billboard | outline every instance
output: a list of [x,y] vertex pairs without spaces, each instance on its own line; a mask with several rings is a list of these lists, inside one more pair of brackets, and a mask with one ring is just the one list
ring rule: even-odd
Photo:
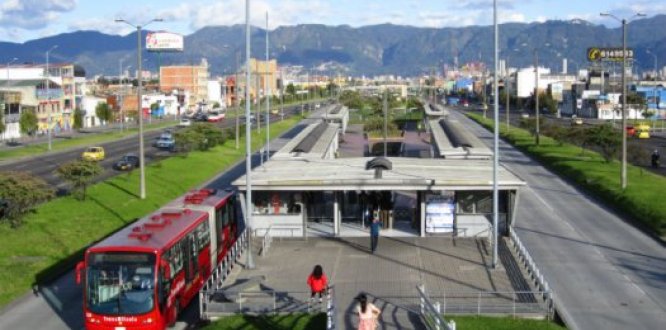
[[147,34],[146,39],[146,48],[148,51],[159,52],[178,52],[183,51],[184,45],[184,40],[182,35],[174,33],[161,31],[159,32],[151,32]]
[[425,225],[425,229],[426,233],[445,233],[452,232],[454,228],[455,206],[454,194],[453,191],[442,191],[441,195],[429,194],[426,196]]
[[[592,47],[587,49],[587,56],[588,60],[592,62],[605,61],[610,61],[617,62],[623,60],[623,48],[608,48]],[[627,61],[633,60],[634,55],[634,51],[630,48],[626,48],[626,55]]]

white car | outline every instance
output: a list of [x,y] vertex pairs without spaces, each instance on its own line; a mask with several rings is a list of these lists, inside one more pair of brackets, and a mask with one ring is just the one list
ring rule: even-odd
[[191,120],[187,118],[182,118],[179,123],[178,126],[183,127],[191,126]]
[[207,114],[207,121],[210,122],[218,122],[224,119],[225,117],[225,113],[223,112],[212,111]]

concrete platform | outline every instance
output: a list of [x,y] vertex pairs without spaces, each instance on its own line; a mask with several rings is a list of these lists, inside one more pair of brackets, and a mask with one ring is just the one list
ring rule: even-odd
[[[491,250],[485,239],[453,239],[449,237],[380,237],[378,251],[374,254],[369,253],[369,237],[322,238],[303,239],[275,239],[266,257],[255,256],[256,268],[252,270],[242,269],[226,281],[231,282],[240,277],[244,278],[261,275],[267,277],[261,287],[271,290],[293,292],[301,299],[306,299],[308,289],[306,279],[316,264],[321,264],[334,287],[337,304],[339,329],[354,329],[357,323],[354,297],[363,292],[382,310],[381,329],[419,329],[423,327],[417,314],[419,301],[416,286],[423,283],[430,295],[453,311],[461,313],[476,313],[479,303],[483,313],[502,304],[515,300],[528,302],[537,301],[533,295],[514,295],[507,292],[534,290],[516,261],[513,254],[503,240],[500,249],[500,265],[495,269],[491,269]],[[482,292],[503,292],[508,294],[499,294],[484,296]],[[259,251],[257,239],[254,251]]]

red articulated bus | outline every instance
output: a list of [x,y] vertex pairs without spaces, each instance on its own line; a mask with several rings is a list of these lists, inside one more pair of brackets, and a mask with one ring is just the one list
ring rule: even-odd
[[86,329],[110,329],[115,330],[144,329],[162,329],[175,323],[180,310],[189,304],[203,286],[219,263],[224,262],[239,234],[235,209],[235,195],[230,192],[205,189],[189,193],[150,215],[139,220],[87,249],[84,260],[76,266],[76,283],[83,283],[83,306]]

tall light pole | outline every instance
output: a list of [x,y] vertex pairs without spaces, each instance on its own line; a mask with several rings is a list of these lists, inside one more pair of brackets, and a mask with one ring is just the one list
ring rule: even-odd
[[246,68],[245,72],[246,78],[245,99],[246,99],[245,105],[246,137],[246,217],[246,222],[248,237],[246,260],[246,269],[254,269],[255,267],[252,254],[252,218],[253,208],[251,194],[252,194],[251,185],[251,142],[250,101],[250,91],[249,87],[250,79],[250,50],[250,0],[246,0],[246,27],[245,31],[246,53]]
[[510,84],[511,76],[511,75],[509,71],[509,58],[507,55],[505,62],[505,85],[506,107],[506,120],[507,132],[509,132],[510,128],[510,90],[511,82]]
[[239,124],[240,126],[239,112],[240,102],[238,92],[240,85],[239,81],[240,61],[240,53],[238,50],[236,53],[236,65],[235,80],[234,84],[235,84],[234,92],[235,118],[235,145],[236,149],[239,149]]
[[[497,266],[498,252],[498,207],[498,168],[499,150],[498,146],[499,136],[499,124],[498,71],[498,63],[499,59],[498,52],[499,45],[498,36],[497,11],[497,0],[493,0],[494,42],[494,75],[493,79],[494,97],[494,142],[493,165],[493,244],[492,267],[494,270]],[[508,117],[508,107],[507,109],[507,119]]]
[[6,129],[7,131],[6,122],[7,124],[6,117],[7,115],[10,111],[10,104],[8,100],[9,91],[10,83],[10,73],[9,69],[11,64],[12,64],[19,59],[15,57],[7,63],[7,78],[6,85],[7,91],[5,95],[5,100],[2,100],[6,103],[6,107],[7,108],[3,109],[2,117],[4,130],[3,131],[3,140],[7,139],[6,138]]
[[[621,172],[621,186],[622,190],[625,190],[627,185],[627,150],[626,109],[627,96],[626,83],[627,52],[626,49],[626,33],[627,19],[621,19],[609,13],[600,13],[601,16],[610,17],[622,23],[622,35],[623,51],[622,55],[623,59],[622,63],[622,108],[622,149]],[[645,16],[645,14],[637,13],[630,18]]]
[[535,144],[538,146],[540,142],[540,120],[539,107],[538,90],[539,82],[538,55],[536,47],[534,50],[534,59],[535,81],[535,88],[534,92],[535,104],[536,124],[535,131]]
[[654,59],[654,75],[653,80],[655,80],[656,82],[658,75],[658,62],[657,55],[653,52],[648,49],[647,48],[646,53],[652,55]]
[[46,51],[46,73],[45,71],[46,83],[47,105],[49,107],[47,116],[47,122],[48,144],[48,151],[52,151],[52,141],[51,122],[52,112],[53,108],[50,103],[51,103],[50,96],[50,84],[49,61],[49,56],[50,52],[57,48],[59,46],[54,44],[50,49]]
[[270,154],[270,102],[271,94],[269,80],[271,76],[269,69],[269,41],[268,18],[268,12],[266,12],[266,34],[265,38],[266,44],[265,54],[266,58],[266,63],[265,67],[266,73],[266,77],[264,80],[264,89],[266,97],[266,161],[268,161]]
[[143,124],[142,97],[142,40],[141,29],[153,22],[161,22],[162,18],[155,18],[142,25],[135,25],[123,19],[116,19],[115,22],[123,22],[137,29],[137,79],[138,83],[137,88],[137,109],[139,120],[139,156],[140,178],[140,198],[145,200],[146,194],[144,148]]

